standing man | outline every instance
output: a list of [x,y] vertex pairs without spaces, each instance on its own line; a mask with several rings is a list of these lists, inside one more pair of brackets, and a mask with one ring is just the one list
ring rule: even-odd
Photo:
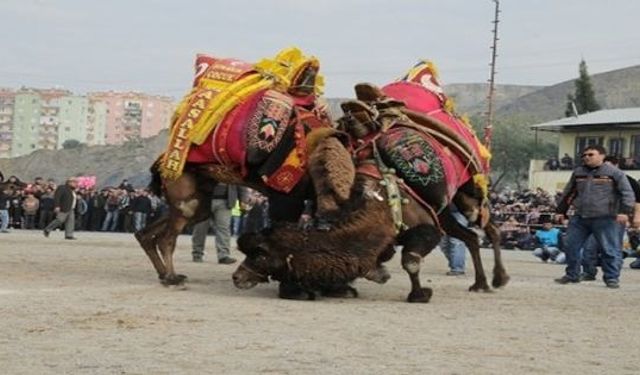
[[[463,241],[457,238],[448,235],[444,235],[441,240],[439,246],[441,250],[446,256],[450,270],[445,274],[448,276],[457,276],[465,274],[465,260],[467,248]],[[468,227],[468,221],[464,215],[458,211],[457,207],[453,203],[449,206],[452,214],[458,223],[464,227]]]
[[9,219],[9,208],[11,199],[11,195],[12,191],[7,187],[0,187],[0,233],[8,233]]
[[241,196],[241,190],[238,186],[219,183],[214,187],[210,207],[210,218],[194,225],[192,235],[192,256],[194,262],[202,262],[203,260],[206,237],[210,226],[213,226],[215,233],[215,243],[218,261],[219,264],[231,264],[237,261],[230,256],[231,220],[231,211],[237,201]]
[[[597,270],[597,264],[599,263],[602,252],[597,241],[591,236],[587,241],[583,249],[582,256],[582,268],[581,281],[592,281],[596,280]],[[625,174],[626,177],[634,193],[634,197],[635,199],[633,219],[631,225],[634,229],[640,227],[640,184],[632,177]],[[609,163],[619,169],[619,159],[614,156],[607,156],[604,160],[605,163]],[[627,229],[625,225],[620,225],[619,232],[620,242],[622,245]],[[620,267],[622,267],[623,261],[620,257]],[[622,253],[622,248],[620,250]]]
[[151,201],[148,196],[146,190],[142,189],[138,189],[135,193],[135,197],[132,199],[130,207],[133,214],[133,223],[135,232],[142,230],[146,225],[147,221],[147,217],[152,210]]
[[45,237],[49,237],[50,232],[56,228],[64,224],[65,228],[65,239],[69,240],[73,240],[77,239],[73,235],[75,224],[75,211],[77,200],[75,190],[77,187],[77,180],[72,177],[67,179],[65,184],[57,187],[54,194],[54,211],[56,218],[50,224],[46,226],[43,232]]
[[591,233],[602,248],[602,265],[605,285],[610,288],[618,288],[619,284],[621,249],[619,230],[619,225],[626,225],[634,207],[634,193],[624,173],[609,163],[604,163],[606,151],[601,145],[592,145],[585,148],[582,155],[583,164],[574,170],[561,198],[556,211],[556,220],[563,220],[570,205],[575,205],[575,215],[569,220],[565,250],[567,263],[566,274],[562,277],[554,280],[559,284],[580,283],[581,249]]

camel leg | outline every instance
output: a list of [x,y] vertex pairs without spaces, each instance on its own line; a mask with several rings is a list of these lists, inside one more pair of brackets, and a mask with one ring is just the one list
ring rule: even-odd
[[282,299],[301,300],[316,300],[316,295],[314,292],[304,289],[295,283],[287,282],[281,282],[279,285],[278,297]]
[[[207,196],[198,185],[196,178],[192,173],[185,173],[174,181],[165,181],[164,190],[165,197],[171,208],[164,224],[149,229],[149,234],[154,233],[153,241],[157,247],[157,252],[152,250],[149,244],[149,250],[145,249],[152,260],[164,285],[176,285],[181,284],[186,280],[186,276],[176,274],[173,259],[177,237],[182,231],[186,224],[191,220],[195,222],[205,220],[209,215],[209,206],[200,202],[208,202]],[[165,267],[159,267],[160,262]],[[158,255],[162,258],[159,262]]]
[[479,239],[475,232],[459,224],[451,214],[447,208],[439,216],[441,225],[447,234],[451,236],[459,239],[465,243],[471,255],[475,273],[475,280],[474,284],[470,286],[469,291],[490,291],[482,263],[480,253]]
[[159,219],[134,234],[135,237],[151,261],[158,274],[159,279],[164,279],[166,272],[166,267],[159,255],[157,245],[157,237],[159,233],[163,231],[170,221],[169,215],[165,215]]
[[358,290],[348,284],[336,284],[338,285],[327,286],[323,287],[320,291],[321,295],[325,297],[334,298],[357,298],[359,295]]
[[389,280],[391,276],[387,269],[383,264],[391,259],[395,254],[395,249],[393,243],[383,251],[378,257],[376,261],[376,268],[369,271],[364,277],[368,280],[381,284],[385,283]]
[[428,303],[433,293],[431,288],[421,286],[419,274],[421,259],[431,252],[439,242],[441,237],[438,230],[435,226],[423,224],[412,228],[402,233],[398,239],[398,243],[403,246],[402,255],[402,267],[408,273],[411,283],[411,290],[406,301],[414,303],[418,302],[423,303]]
[[502,261],[501,255],[500,238],[500,231],[498,227],[493,222],[489,221],[485,227],[484,230],[487,236],[491,242],[494,254],[494,264],[492,285],[495,289],[506,285],[510,278],[506,271]]
[[178,236],[188,222],[188,219],[183,216],[175,215],[174,220],[165,227],[166,230],[161,234],[157,241],[159,250],[167,272],[161,282],[165,285],[180,285],[188,278],[184,275],[175,273],[173,257]]

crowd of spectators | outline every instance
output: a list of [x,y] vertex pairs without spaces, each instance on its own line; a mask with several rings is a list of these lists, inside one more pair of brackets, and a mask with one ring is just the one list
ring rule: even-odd
[[[85,231],[135,232],[160,216],[167,207],[163,200],[143,188],[135,188],[125,180],[120,185],[98,189],[93,186],[79,186],[77,192],[76,218],[75,222],[76,230]],[[506,189],[499,192],[490,193],[492,219],[500,226],[502,237],[502,248],[507,249],[533,250],[541,246],[535,232],[541,229],[544,224],[553,220],[557,200],[562,192],[551,194],[542,189],[518,191]],[[31,182],[24,182],[14,176],[7,178],[21,187],[2,199],[8,204],[9,228],[22,229],[44,229],[55,217],[53,195],[57,185],[53,179],[36,178]],[[240,227],[266,227],[268,219],[267,208],[268,203],[258,192],[252,192],[251,204],[236,207],[232,220],[232,234],[237,235],[243,231]],[[640,243],[640,233],[630,229],[625,246],[629,249],[636,249]],[[566,223],[552,222],[553,227],[560,229],[560,239],[564,237]],[[559,245],[562,249],[562,239]]]
[[[490,193],[492,219],[499,224],[501,230],[502,248],[507,249],[534,250],[542,246],[535,232],[541,230],[546,223],[551,223],[553,227],[559,229],[560,233],[559,249],[562,250],[562,243],[565,236],[566,222],[553,222],[556,208],[556,202],[560,197],[561,191],[551,194],[541,188],[533,190],[527,189],[520,191],[506,189],[498,193],[494,192]],[[634,229],[628,229],[623,250],[629,255],[633,254],[640,244],[640,232]]]
[[[83,179],[79,177],[80,183],[76,190],[75,231],[134,232],[141,229],[158,218],[168,208],[165,201],[144,188],[135,188],[125,179],[120,185],[97,189],[93,184],[82,184]],[[11,176],[4,182],[11,182],[17,189],[0,191],[0,204],[6,205],[8,213],[8,229],[42,230],[55,219],[54,204],[54,193],[58,185],[55,179],[38,177],[31,182],[22,181],[17,176]],[[256,191],[248,189],[246,202],[237,202],[232,212],[231,224],[232,235],[236,236],[246,231],[256,231],[269,226],[268,209],[268,200]],[[192,228],[188,227],[185,231],[190,232]]]
[[[506,189],[502,191],[490,193],[491,213],[493,220],[500,225],[502,236],[502,246],[506,249],[512,249],[517,248],[527,250],[533,250],[537,245],[535,237],[535,231],[541,228],[544,222],[549,221],[555,212],[556,202],[560,193],[553,195],[542,189],[517,191]],[[559,227],[563,227],[562,223],[553,223]]]
[[[95,186],[79,185],[76,191],[75,222],[75,230],[87,231],[133,232],[142,228],[148,223],[159,217],[166,206],[162,200],[144,188],[135,188],[125,180],[118,186],[105,187],[98,190]],[[55,218],[54,207],[54,193],[58,184],[54,179],[38,177],[29,182],[20,180],[17,176],[9,176],[6,182],[11,182],[17,189],[6,190],[0,193],[7,205],[9,217],[8,228],[19,229],[43,229]]]

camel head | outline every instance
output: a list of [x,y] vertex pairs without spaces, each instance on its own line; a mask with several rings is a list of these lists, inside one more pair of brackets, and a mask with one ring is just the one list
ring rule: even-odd
[[249,289],[254,287],[259,283],[265,283],[269,282],[269,275],[284,264],[279,261],[277,257],[271,254],[269,245],[266,236],[260,233],[246,233],[239,237],[238,242],[238,250],[247,256],[233,274],[232,278],[235,286],[240,289]]

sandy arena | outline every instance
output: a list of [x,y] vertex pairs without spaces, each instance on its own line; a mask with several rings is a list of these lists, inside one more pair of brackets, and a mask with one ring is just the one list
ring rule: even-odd
[[[626,260],[619,290],[606,289],[601,281],[564,286],[554,284],[552,279],[563,274],[563,266],[539,263],[529,252],[505,251],[505,262],[512,279],[506,289],[480,295],[465,291],[472,282],[472,271],[463,277],[446,276],[445,258],[438,250],[427,258],[422,272],[424,284],[434,288],[434,296],[429,304],[404,303],[410,284],[396,256],[389,264],[393,279],[383,286],[363,280],[356,282],[360,299],[323,299],[313,302],[279,300],[275,283],[260,285],[249,291],[236,290],[230,278],[235,266],[218,265],[211,257],[198,264],[190,262],[190,236],[180,236],[176,258],[177,270],[190,276],[187,287],[181,290],[161,287],[148,259],[130,234],[77,233],[78,241],[64,241],[59,231],[46,240],[40,232],[15,231],[0,235],[0,365],[4,374],[407,374],[640,374],[639,345],[640,271],[629,270]],[[483,250],[485,266],[490,271],[493,263],[490,250]]]

